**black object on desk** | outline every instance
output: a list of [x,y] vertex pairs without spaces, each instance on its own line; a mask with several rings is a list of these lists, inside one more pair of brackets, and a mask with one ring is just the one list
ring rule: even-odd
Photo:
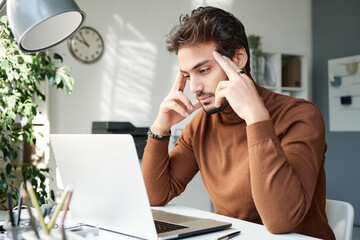
[[15,224],[17,226],[21,225],[20,224],[21,216],[21,212],[22,208],[23,198],[21,196],[22,189],[24,188],[24,182],[21,182],[19,189],[18,204],[18,212]]
[[7,193],[8,207],[10,222],[12,227],[15,227],[15,222],[13,212],[13,207],[12,196],[12,192],[10,191],[8,192]]
[[242,231],[237,231],[232,233],[219,238],[216,240],[227,240],[236,236],[240,234],[241,232]]
[[92,124],[92,134],[130,134],[133,136],[135,143],[137,152],[139,159],[142,159],[143,154],[146,144],[148,127],[136,127],[132,124],[129,122],[104,121],[93,121]]

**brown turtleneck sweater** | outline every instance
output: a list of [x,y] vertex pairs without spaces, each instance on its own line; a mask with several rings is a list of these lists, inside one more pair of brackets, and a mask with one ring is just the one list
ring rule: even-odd
[[325,211],[326,193],[326,182],[324,166],[326,147],[324,122],[320,111],[315,105],[302,99],[298,99],[274,93],[264,88],[257,86],[258,91],[264,102],[271,116],[271,120],[259,122],[247,126],[244,120],[239,118],[235,112],[229,106],[220,113],[208,115],[201,109],[185,128],[172,151],[168,153],[168,140],[157,140],[149,138],[143,157],[143,174],[151,205],[165,205],[173,198],[181,194],[186,186],[199,170],[203,181],[218,214],[224,215],[265,225],[271,233],[284,233],[293,232],[329,240],[335,239],[334,234],[328,224]]

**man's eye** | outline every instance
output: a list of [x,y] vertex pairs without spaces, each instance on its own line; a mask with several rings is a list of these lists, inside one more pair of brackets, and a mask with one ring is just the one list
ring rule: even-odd
[[201,69],[200,72],[200,73],[204,73],[208,71],[209,70],[211,69],[209,68],[203,68],[205,69]]
[[190,80],[190,76],[189,75],[185,75],[183,76],[185,80]]

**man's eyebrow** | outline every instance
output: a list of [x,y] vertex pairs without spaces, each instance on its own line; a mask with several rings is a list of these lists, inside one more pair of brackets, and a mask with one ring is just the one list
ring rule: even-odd
[[[211,61],[211,59],[207,59],[205,60],[204,60],[200,62],[194,66],[193,65],[192,70],[194,70],[205,64],[210,61]],[[183,73],[187,73],[187,72],[180,69],[181,72]]]

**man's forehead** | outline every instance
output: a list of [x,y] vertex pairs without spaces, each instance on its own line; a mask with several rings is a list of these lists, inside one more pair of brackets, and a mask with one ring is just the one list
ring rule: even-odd
[[199,43],[186,46],[179,48],[177,55],[179,56],[179,55],[191,53],[197,53],[195,54],[203,53],[203,54],[207,53],[211,53],[216,50],[216,44],[213,42],[205,42],[203,43]]
[[187,47],[180,48],[178,52],[178,56],[179,66],[181,70],[185,71],[189,71],[209,62],[215,61],[212,54],[216,49],[216,48],[215,44],[209,43],[202,43],[200,44],[194,45]]

